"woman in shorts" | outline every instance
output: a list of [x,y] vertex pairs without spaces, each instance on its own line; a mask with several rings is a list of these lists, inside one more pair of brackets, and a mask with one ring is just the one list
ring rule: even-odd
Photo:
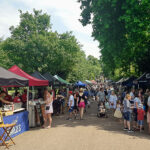
[[84,94],[83,91],[82,87],[79,92],[79,96],[78,94],[79,99],[78,104],[80,115],[80,120],[83,120],[84,109],[85,107],[85,102],[87,98]]
[[[49,93],[48,89],[45,89],[44,96],[45,104],[46,102],[45,109],[45,114],[44,123],[43,127],[45,128],[51,128],[52,121],[52,117],[51,117],[53,112],[53,108],[52,104],[53,102],[53,98],[51,94]],[[46,127],[46,126],[48,122],[48,126]]]

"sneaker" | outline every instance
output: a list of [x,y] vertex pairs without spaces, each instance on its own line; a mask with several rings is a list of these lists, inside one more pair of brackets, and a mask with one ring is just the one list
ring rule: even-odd
[[66,120],[73,120],[71,118],[67,118]]
[[126,131],[129,133],[133,133],[135,131],[130,130]]
[[129,129],[127,128],[122,129],[125,131],[126,131]]

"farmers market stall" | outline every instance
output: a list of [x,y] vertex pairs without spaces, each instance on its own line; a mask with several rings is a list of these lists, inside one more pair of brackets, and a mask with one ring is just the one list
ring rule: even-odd
[[[32,99],[29,100],[29,105],[27,104],[29,107],[28,112],[29,110],[29,125],[30,127],[34,127],[38,124],[39,125],[40,123],[40,125],[44,122],[42,121],[43,119],[43,114],[44,116],[43,110],[45,106],[43,99],[41,98],[36,99],[35,96],[32,96]],[[19,67],[15,65],[13,66],[8,70],[16,74],[26,78],[29,79],[29,86],[32,87],[32,91],[33,91],[35,86],[38,87],[44,86],[48,86],[49,85],[49,81],[47,80],[41,80],[31,76],[19,68]]]
[[[23,108],[16,108],[12,105],[4,105],[4,106],[0,108],[0,112],[3,116],[4,125],[5,124],[12,124],[14,121],[16,124],[13,128],[10,134],[12,138],[13,137],[14,137],[28,130],[29,130],[28,115],[28,111],[24,111],[26,110]],[[25,78],[17,75],[1,67],[0,68],[0,87],[24,87],[28,86],[28,79]],[[3,130],[1,127],[0,130],[0,136],[3,132]]]

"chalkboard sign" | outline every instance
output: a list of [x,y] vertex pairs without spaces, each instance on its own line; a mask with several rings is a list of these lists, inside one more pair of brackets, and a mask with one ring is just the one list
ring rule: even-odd
[[44,121],[41,108],[41,104],[40,103],[36,103],[36,109],[37,113],[39,116],[40,120],[40,124],[43,125],[44,123]]

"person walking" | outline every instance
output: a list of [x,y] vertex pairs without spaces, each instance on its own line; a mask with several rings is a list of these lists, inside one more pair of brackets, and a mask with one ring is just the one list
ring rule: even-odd
[[80,120],[83,120],[84,110],[85,106],[85,102],[87,98],[84,94],[83,91],[82,87],[79,92],[79,99],[78,104],[80,115]]
[[114,109],[115,111],[117,102],[117,97],[114,91],[112,91],[109,99],[110,107],[110,109]]
[[74,99],[73,92],[71,91],[69,91],[69,99],[68,103],[69,111],[69,118],[68,116],[67,120],[72,120],[72,116],[74,109]]
[[104,104],[105,98],[105,93],[103,88],[100,88],[99,92],[97,94],[96,98],[98,102],[99,105],[102,101]]
[[[46,88],[44,92],[44,100],[46,104],[45,109],[45,114],[44,123],[43,127],[49,129],[47,128],[51,128],[52,120],[53,107],[52,102],[53,104],[53,98],[51,94],[49,92],[47,88]],[[48,122],[48,127],[47,125]]]

